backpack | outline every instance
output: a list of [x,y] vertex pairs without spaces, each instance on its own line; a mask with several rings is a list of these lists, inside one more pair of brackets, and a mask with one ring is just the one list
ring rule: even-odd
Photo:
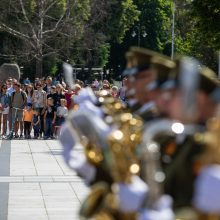
[[[12,105],[14,98],[15,92],[16,91],[12,92],[11,98],[10,107],[12,107]],[[21,95],[25,106],[25,92],[21,90]]]

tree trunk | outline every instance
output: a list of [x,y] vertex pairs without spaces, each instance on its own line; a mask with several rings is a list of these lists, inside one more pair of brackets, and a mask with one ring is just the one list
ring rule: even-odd
[[36,72],[35,77],[41,78],[43,75],[43,57],[41,56],[37,58],[36,59]]

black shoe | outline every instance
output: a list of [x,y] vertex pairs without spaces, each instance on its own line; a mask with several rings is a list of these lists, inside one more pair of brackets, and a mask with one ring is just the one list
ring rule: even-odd
[[15,136],[14,134],[14,138],[17,139],[20,137],[16,134]]
[[7,137],[6,139],[8,140],[12,140],[13,138],[13,133],[10,133]]

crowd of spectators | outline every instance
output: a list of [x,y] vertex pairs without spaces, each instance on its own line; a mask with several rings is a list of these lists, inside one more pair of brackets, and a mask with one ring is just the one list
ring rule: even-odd
[[89,86],[93,89],[94,93],[102,89],[108,90],[111,95],[116,99],[120,98],[119,90],[117,86],[112,86],[106,79],[101,82],[94,80],[90,85],[86,85],[83,81],[76,80],[74,88],[70,87],[63,81],[62,82],[54,80],[49,76],[42,79],[36,78],[32,83],[28,78],[24,80],[22,84],[13,78],[8,78],[5,83],[1,82],[0,85],[0,138],[7,139],[9,134],[12,134],[12,138],[17,139],[32,139],[30,138],[39,139],[52,139],[57,138],[62,124],[64,122],[69,110],[78,108],[74,101],[74,99],[83,87]]

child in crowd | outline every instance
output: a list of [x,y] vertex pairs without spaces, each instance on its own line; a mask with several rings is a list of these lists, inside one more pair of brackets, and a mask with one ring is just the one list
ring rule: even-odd
[[68,110],[66,106],[67,102],[65,99],[61,99],[60,101],[61,103],[61,107],[60,105],[57,109],[57,116],[56,125],[59,126],[65,121],[65,118],[68,114]]
[[34,112],[32,108],[32,104],[31,103],[27,103],[29,104],[25,107],[23,114],[24,128],[24,134],[26,139],[31,139],[30,133],[31,131],[31,126],[33,118]]
[[33,123],[34,134],[34,138],[37,139],[39,138],[40,132],[40,116],[39,111],[40,110],[36,109],[34,111],[33,119],[32,123]]
[[57,135],[59,134],[60,126],[64,123],[65,119],[65,118],[68,114],[68,110],[66,106],[67,105],[67,101],[64,99],[60,99],[61,107],[60,105],[57,109],[56,119],[55,134]]
[[46,130],[45,134],[44,139],[52,138],[53,140],[53,126],[55,122],[56,118],[56,109],[54,105],[54,101],[52,97],[49,97],[47,100],[47,106],[44,114],[44,118]]

